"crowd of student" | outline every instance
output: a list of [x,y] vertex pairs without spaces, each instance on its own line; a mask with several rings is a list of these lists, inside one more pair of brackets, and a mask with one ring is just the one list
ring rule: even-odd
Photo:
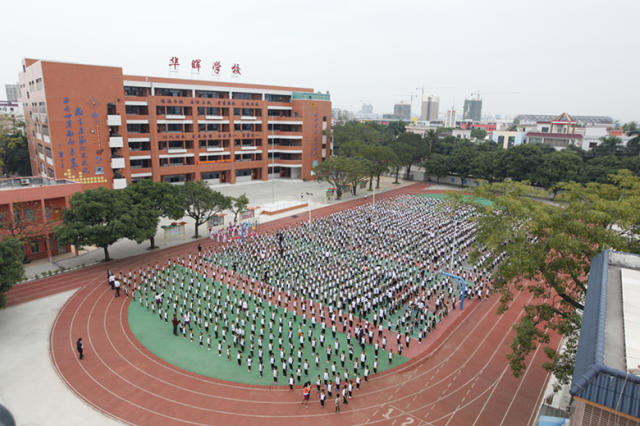
[[467,280],[467,296],[487,297],[490,290],[491,271],[500,259],[486,254],[475,264],[469,264],[468,250],[475,237],[474,208],[453,208],[437,198],[402,196],[377,203],[339,212],[303,225],[294,226],[275,233],[258,234],[249,239],[231,238],[207,251],[168,261],[166,265],[152,265],[109,279],[142,306],[173,327],[174,333],[255,374],[272,375],[274,383],[301,384],[309,391],[314,377],[321,403],[335,395],[345,403],[368,377],[381,369],[384,357],[389,368],[394,362],[394,353],[399,355],[417,339],[420,344],[458,302],[460,295],[457,283],[438,273],[444,269]]

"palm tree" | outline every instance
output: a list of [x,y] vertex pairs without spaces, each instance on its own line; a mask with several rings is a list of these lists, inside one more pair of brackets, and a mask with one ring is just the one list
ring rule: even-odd
[[640,152],[640,129],[634,129],[636,130],[631,130],[626,133],[630,138],[627,144],[627,153],[631,155],[638,155]]

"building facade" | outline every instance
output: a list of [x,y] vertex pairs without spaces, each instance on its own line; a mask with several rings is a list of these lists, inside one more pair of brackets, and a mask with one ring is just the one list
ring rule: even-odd
[[432,95],[424,96],[422,100],[421,111],[421,121],[438,121],[439,103],[439,97]]
[[407,121],[411,119],[411,105],[402,102],[394,105],[394,111],[393,115],[402,120],[407,120]]
[[444,127],[449,128],[454,128],[457,126],[456,119],[456,113],[455,109],[452,108],[451,110],[448,110],[446,114],[444,123]]
[[23,238],[24,242],[24,254],[26,258],[35,259],[66,253],[70,250],[70,246],[60,244],[55,240],[53,228],[62,224],[62,217],[63,209],[69,207],[69,199],[74,193],[82,190],[82,184],[65,180],[56,180],[45,177],[25,177],[19,178],[0,179],[0,235],[11,235]]
[[178,183],[199,180],[215,183],[232,183],[273,178],[311,178],[313,167],[331,155],[331,102],[328,94],[315,93],[313,89],[292,87],[143,76],[124,75],[120,67],[85,65],[25,59],[19,76],[20,94],[25,111],[25,126],[29,143],[33,174],[59,179],[64,178],[82,183],[85,189],[103,186],[118,189],[140,179]]
[[6,101],[16,103],[19,99],[19,84],[15,83],[17,84],[5,84],[5,89],[6,97]]
[[479,97],[475,99],[465,99],[463,111],[463,120],[470,120],[476,122],[481,122],[482,105],[482,101]]

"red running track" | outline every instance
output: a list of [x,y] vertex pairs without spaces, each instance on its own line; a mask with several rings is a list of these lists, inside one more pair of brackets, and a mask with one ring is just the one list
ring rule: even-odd
[[[300,405],[301,389],[291,392],[287,388],[241,385],[200,376],[175,367],[158,358],[141,345],[130,332],[127,321],[127,299],[115,297],[105,281],[104,267],[95,267],[38,282],[29,293],[23,284],[9,293],[9,302],[13,304],[35,298],[37,287],[42,287],[42,295],[81,286],[62,308],[51,329],[50,344],[52,362],[62,378],[73,391],[91,406],[110,416],[126,423],[141,424],[288,424],[311,424],[482,425],[526,425],[533,421],[547,378],[546,372],[540,367],[545,354],[538,349],[529,360],[526,372],[520,380],[512,377],[505,357],[513,334],[512,325],[521,315],[522,307],[529,299],[529,294],[520,293],[515,296],[510,309],[502,316],[496,315],[497,297],[481,302],[469,301],[463,314],[449,326],[451,332],[430,343],[433,349],[401,366],[370,378],[339,413],[335,415],[333,400],[321,409],[315,391],[308,409]],[[195,248],[196,243],[185,245],[108,264],[113,271],[126,271],[137,265],[164,260]],[[86,358],[80,362],[75,352],[75,338],[83,336]],[[314,211],[319,215],[358,204],[361,200],[331,206],[325,211]],[[421,192],[426,185],[416,184],[396,192]],[[272,222],[273,226],[282,226],[289,223],[286,219]]]

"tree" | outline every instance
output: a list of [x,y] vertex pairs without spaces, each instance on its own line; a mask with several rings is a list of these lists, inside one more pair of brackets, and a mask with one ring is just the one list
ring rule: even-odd
[[[618,231],[621,227],[633,233],[640,221],[636,212],[640,193],[640,179],[626,172],[613,177],[612,183],[589,183],[585,185],[573,182],[560,184],[562,191],[558,196],[563,205],[554,205],[537,201],[530,196],[545,195],[545,191],[517,182],[484,184],[475,189],[475,195],[492,200],[492,205],[476,205],[480,213],[474,260],[481,254],[478,247],[486,247],[489,253],[506,255],[494,274],[494,287],[501,295],[499,314],[506,311],[515,291],[528,291],[533,298],[524,306],[524,316],[514,328],[516,332],[508,357],[513,374],[518,377],[526,369],[525,359],[539,344],[548,344],[552,330],[567,338],[566,352],[559,354],[551,347],[543,348],[549,359],[542,367],[553,372],[563,385],[570,381],[580,328],[586,285],[591,259],[598,253],[606,249],[627,250],[638,250],[637,241],[628,234]],[[451,196],[461,199],[459,194]]]
[[124,191],[130,198],[130,202],[135,212],[137,226],[131,228],[128,237],[140,243],[146,239],[150,240],[150,249],[156,248],[155,243],[155,237],[160,217],[167,217],[171,219],[178,220],[184,216],[184,208],[180,188],[165,182],[154,182],[148,178],[140,181],[133,183],[126,187]]
[[26,136],[23,131],[24,123],[14,121],[12,130],[0,130],[0,171],[6,175],[31,176],[31,172],[28,145]]
[[340,200],[345,187],[346,187],[350,180],[350,171],[353,159],[346,157],[331,157],[326,160],[315,167],[314,171],[319,180],[328,182],[336,189],[336,198]]
[[249,204],[249,199],[244,193],[237,197],[233,197],[230,199],[231,203],[231,210],[234,214],[234,224],[237,223],[237,218],[238,214],[244,210]]
[[388,146],[369,146],[364,149],[361,156],[369,160],[368,165],[370,176],[369,190],[372,190],[373,177],[377,178],[376,186],[377,190],[380,186],[380,178],[381,174],[387,171],[391,167],[400,161],[394,151]]
[[474,157],[471,162],[471,173],[474,177],[484,179],[491,183],[496,180],[498,167],[502,153],[498,151],[479,151]]
[[414,154],[413,153],[414,148],[410,145],[406,143],[400,142],[396,142],[391,145],[391,147],[396,156],[397,160],[394,165],[395,183],[399,183],[398,180],[400,168],[404,165],[410,164],[412,163]]
[[542,166],[544,161],[542,149],[541,145],[527,144],[512,147],[505,151],[502,161],[500,174],[504,177],[508,177],[514,180],[519,181],[527,180],[533,182],[535,175]]
[[79,246],[94,245],[103,248],[106,262],[110,260],[108,246],[114,243],[119,239],[131,234],[131,228],[136,226],[136,217],[128,196],[123,191],[101,188],[75,193],[70,200],[70,208],[65,210],[63,214],[63,224],[55,229],[56,240],[64,244],[73,244]]
[[473,166],[473,161],[477,154],[476,150],[474,145],[467,141],[463,141],[457,144],[452,153],[448,158],[450,170],[460,178],[460,186],[463,187],[466,179],[471,173]]
[[621,161],[614,155],[608,155],[602,156],[595,157],[586,162],[583,173],[583,182],[595,182],[606,183],[609,179],[609,175],[616,173],[620,167]]
[[397,140],[392,144],[401,144],[410,147],[407,151],[407,156],[399,156],[402,165],[406,167],[406,179],[410,178],[411,165],[421,163],[427,152],[427,145],[419,135],[412,133],[402,133],[397,138]]
[[640,154],[640,130],[636,128],[628,131],[627,134],[630,138],[627,143],[627,153],[630,155],[636,155]]
[[486,130],[482,128],[472,128],[471,131],[470,136],[477,139],[482,140],[486,138],[487,134]]
[[24,255],[22,242],[16,238],[8,237],[0,240],[0,308],[6,307],[6,300],[5,293],[9,291],[13,285],[20,281],[24,274],[23,257]]
[[572,181],[579,182],[581,179],[581,174],[583,166],[583,162],[581,157],[572,151],[563,150],[565,151],[555,151],[543,156],[543,165],[540,169],[534,176],[534,183],[547,189],[552,191],[555,197],[559,188],[555,185],[561,182],[567,182]]
[[0,209],[0,231],[4,231],[7,235],[17,238],[24,242],[28,240],[32,236],[40,234],[47,226],[42,219],[42,213],[41,206],[39,201],[27,201],[23,202],[17,202],[13,203],[13,214],[11,214],[8,203]]
[[440,179],[445,176],[449,173],[449,165],[448,156],[437,153],[434,153],[426,160],[423,166],[427,174],[436,176],[436,182],[439,183]]
[[187,216],[191,217],[195,222],[195,233],[194,238],[199,238],[199,226],[205,223],[209,217],[231,207],[231,199],[216,191],[211,190],[208,185],[201,181],[189,181],[182,186],[183,202],[183,207]]
[[622,145],[621,139],[615,136],[609,136],[600,138],[601,143],[593,148],[593,155],[597,157],[601,156],[616,155],[620,155],[624,149]]
[[362,158],[352,158],[349,165],[348,172],[348,179],[351,186],[353,195],[357,195],[357,188],[359,183],[362,178],[366,177],[369,172],[370,168],[371,161],[366,160]]

